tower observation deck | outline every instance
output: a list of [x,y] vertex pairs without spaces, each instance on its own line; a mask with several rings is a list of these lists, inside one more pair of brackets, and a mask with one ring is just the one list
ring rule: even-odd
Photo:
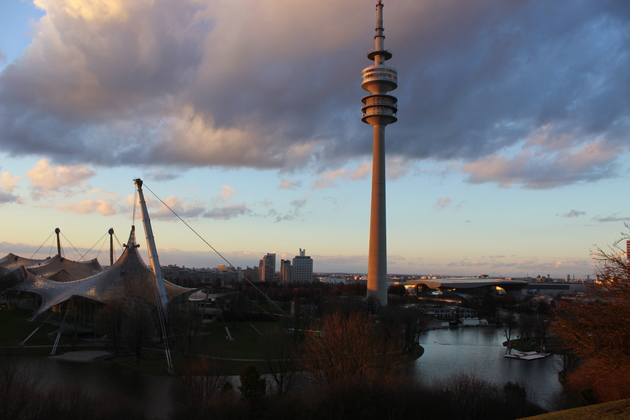
[[363,98],[362,121],[373,126],[373,155],[371,207],[367,296],[376,298],[384,306],[387,302],[387,261],[386,238],[386,220],[385,127],[389,124],[396,122],[397,99],[387,93],[397,88],[397,71],[393,68],[383,64],[393,56],[384,46],[383,7],[382,1],[378,0],[376,7],[375,49],[370,51],[367,56],[369,60],[373,60],[374,64],[364,69],[362,73],[362,88],[371,93]]

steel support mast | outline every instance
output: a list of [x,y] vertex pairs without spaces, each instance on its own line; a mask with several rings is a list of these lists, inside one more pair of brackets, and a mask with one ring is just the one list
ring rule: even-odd
[[151,266],[156,278],[156,286],[161,307],[162,310],[165,315],[168,313],[168,302],[162,272],[159,261],[151,224],[142,189],[143,183],[141,179],[135,179],[134,182],[136,186],[139,196],[140,207],[142,212],[143,222],[148,250],[149,257]]

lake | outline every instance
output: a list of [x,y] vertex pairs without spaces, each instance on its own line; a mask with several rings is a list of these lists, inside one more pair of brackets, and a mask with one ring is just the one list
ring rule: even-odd
[[492,327],[461,327],[449,329],[439,329],[427,331],[420,339],[420,343],[425,349],[423,356],[416,361],[415,370],[421,382],[428,384],[436,380],[444,380],[454,375],[462,373],[472,374],[497,384],[502,384],[508,381],[519,382],[525,385],[530,393],[532,400],[545,408],[549,408],[549,400],[553,395],[561,390],[561,385],[558,381],[558,366],[560,366],[560,356],[553,355],[543,359],[528,361],[504,358],[506,349],[502,344],[505,340],[502,330]]

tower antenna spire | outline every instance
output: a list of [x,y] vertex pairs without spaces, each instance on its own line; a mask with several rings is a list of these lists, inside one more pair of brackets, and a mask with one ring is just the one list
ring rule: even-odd
[[383,64],[393,56],[384,46],[383,1],[378,0],[376,10],[375,49],[368,52],[367,58],[374,63],[362,71],[362,88],[371,93],[362,99],[364,105],[362,109],[362,121],[373,126],[373,154],[371,206],[367,296],[376,298],[383,306],[387,303],[387,262],[386,239],[386,187],[385,160],[385,126],[397,121],[397,99],[387,93],[397,88],[397,70]]

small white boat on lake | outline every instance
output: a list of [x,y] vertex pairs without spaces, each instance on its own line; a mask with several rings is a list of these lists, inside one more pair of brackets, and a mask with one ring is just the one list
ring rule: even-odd
[[511,354],[507,354],[503,357],[524,360],[534,360],[543,358],[547,357],[551,355],[551,353],[542,353],[534,351],[530,351],[532,352],[524,352]]

